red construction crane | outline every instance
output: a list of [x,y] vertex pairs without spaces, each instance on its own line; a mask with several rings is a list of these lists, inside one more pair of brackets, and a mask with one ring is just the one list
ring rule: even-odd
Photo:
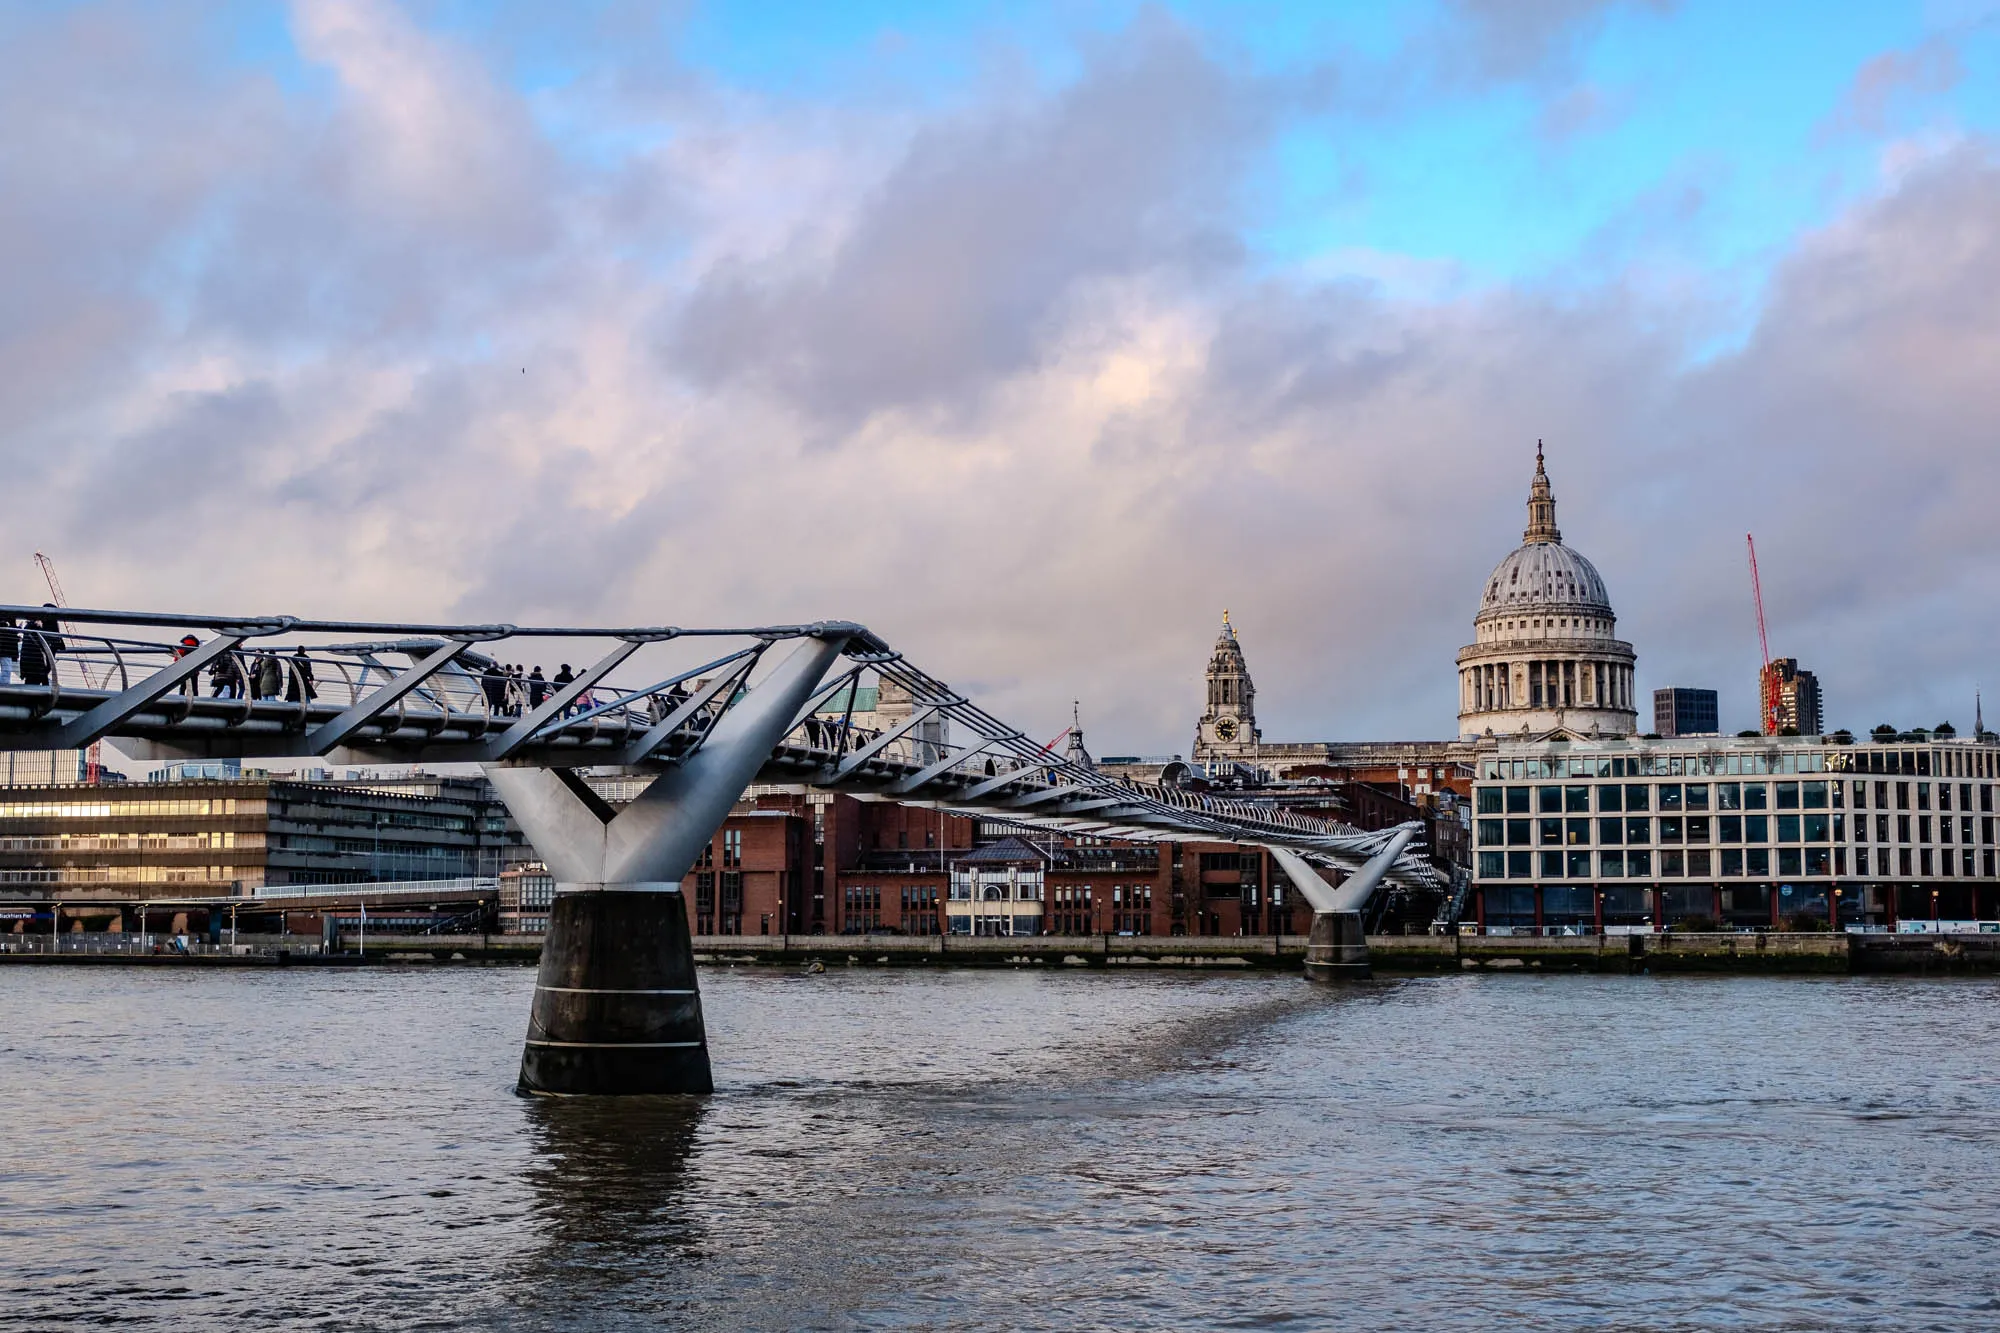
[[1761,662],[1759,683],[1760,705],[1760,730],[1765,736],[1778,734],[1780,705],[1777,676],[1772,666],[1753,534],[1746,534],[1753,593],[1760,644]]
[[[59,580],[52,560],[42,552],[36,551],[33,558],[43,574],[53,602],[57,607],[67,607],[67,599]],[[91,743],[86,755],[86,782],[92,786],[100,785],[102,773],[102,741]]]

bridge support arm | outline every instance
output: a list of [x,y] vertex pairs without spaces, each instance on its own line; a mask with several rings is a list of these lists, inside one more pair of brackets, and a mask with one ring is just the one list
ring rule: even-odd
[[764,682],[728,706],[698,749],[661,775],[627,807],[615,813],[570,770],[489,764],[486,772],[557,880],[518,1085],[525,1093],[567,1094],[709,1093],[712,1082],[681,879],[790,727],[798,709],[847,641],[845,631],[803,640]]
[[1399,829],[1386,846],[1338,887],[1328,885],[1298,853],[1287,848],[1270,847],[1274,859],[1315,912],[1304,965],[1307,978],[1324,981],[1366,979],[1371,974],[1362,915],[1369,900],[1417,833],[1415,825]]
[[453,661],[466,647],[464,642],[453,640],[444,643],[415,665],[310,733],[304,743],[303,749],[311,755],[324,755],[391,707]]

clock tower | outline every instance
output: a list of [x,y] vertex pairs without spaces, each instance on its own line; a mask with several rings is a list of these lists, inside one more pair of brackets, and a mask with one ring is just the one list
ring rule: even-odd
[[1255,753],[1260,737],[1254,713],[1254,687],[1227,611],[1206,672],[1207,696],[1206,710],[1199,721],[1192,754],[1196,762],[1247,757]]

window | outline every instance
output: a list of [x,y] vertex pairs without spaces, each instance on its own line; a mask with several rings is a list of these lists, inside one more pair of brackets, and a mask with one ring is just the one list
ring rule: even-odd
[[1644,844],[1650,841],[1650,820],[1643,817],[1627,818],[1625,825],[1626,830],[1625,841],[1629,844]]
[[1917,794],[1917,810],[1931,810],[1931,784],[1927,782],[1920,782],[1916,784]]
[[1562,818],[1543,818],[1537,821],[1539,825],[1539,841],[1541,845],[1561,845],[1564,840]]
[[1561,813],[1563,796],[1561,787],[1545,786],[1537,789],[1537,811],[1542,814]]
[[1779,848],[1779,872],[1780,876],[1795,877],[1803,874],[1801,850],[1795,847]]
[[1767,810],[1767,789],[1764,783],[1744,783],[1743,788],[1743,808],[1747,810]]
[[1739,843],[1743,841],[1743,815],[1724,815],[1718,817],[1719,833],[1719,841],[1726,843]]
[[1628,877],[1649,877],[1651,873],[1651,853],[1647,851],[1633,851],[1626,854]]
[[1540,858],[1541,868],[1541,875],[1545,878],[1559,878],[1563,876],[1564,862],[1564,853],[1557,851],[1543,851]]
[[1508,819],[1507,824],[1507,842],[1509,846],[1525,846],[1530,843],[1531,833],[1531,821],[1527,819]]
[[1601,818],[1598,822],[1598,840],[1601,844],[1612,845],[1623,844],[1623,820],[1619,818]]
[[1502,878],[1505,872],[1503,852],[1483,852],[1478,853],[1478,874],[1481,879]]
[[1504,841],[1504,821],[1500,819],[1479,819],[1477,823],[1478,844],[1482,846],[1493,846],[1502,845]]
[[1906,843],[1912,841],[1911,815],[1899,814],[1896,819],[1897,842]]
[[1709,786],[1705,784],[1689,784],[1684,788],[1685,800],[1685,808],[1689,811],[1706,811],[1709,807]]
[[1918,842],[1929,844],[1932,840],[1931,833],[1931,817],[1927,815],[1921,815],[1917,817],[1918,827]]
[[1948,783],[1939,783],[1938,788],[1938,809],[1943,810],[1950,810],[1952,806],[1952,785]]
[[1717,808],[1723,810],[1742,810],[1742,800],[1741,783],[1722,783],[1716,785]]
[[741,867],[742,862],[742,830],[724,830],[723,865],[725,869]]
[[1662,812],[1678,811],[1682,809],[1682,787],[1678,784],[1663,784],[1658,789],[1658,809]]
[[1588,851],[1572,851],[1567,853],[1567,875],[1571,878],[1590,878],[1590,872],[1591,855]]
[[1776,807],[1781,810],[1796,810],[1800,808],[1800,783],[1778,783],[1774,785],[1776,789]]
[[1628,812],[1648,810],[1649,806],[1649,788],[1643,784],[1626,784],[1625,789],[1625,808]]
[[1868,803],[1867,799],[1868,785],[1865,781],[1857,781],[1853,784],[1855,808],[1862,809],[1867,808]]
[[1770,872],[1770,855],[1767,848],[1748,848],[1745,853],[1747,873],[1752,876],[1767,876]]
[[1769,817],[1762,815],[1745,815],[1745,841],[1751,843],[1763,843],[1769,841]]
[[1855,849],[1855,856],[1856,874],[1864,876],[1870,874],[1870,856],[1869,849],[1865,847],[1860,847]]
[[1778,841],[1785,843],[1796,843],[1800,841],[1800,817],[1796,815],[1780,815],[1776,817],[1778,829]]
[[1617,785],[1607,784],[1599,788],[1599,810],[1606,813],[1621,812],[1623,808],[1622,795],[1622,788]]
[[1828,784],[1824,781],[1802,783],[1803,806],[1807,809],[1828,809]]
[[1506,791],[1506,807],[1507,813],[1525,814],[1529,812],[1530,789],[1525,787],[1508,787]]
[[1507,853],[1508,863],[1508,877],[1513,878],[1532,878],[1531,859],[1532,853],[1524,851],[1511,851]]
[[1689,816],[1686,821],[1686,841],[1691,844],[1704,844],[1711,841],[1711,818],[1707,816]]
[[1683,841],[1683,820],[1678,817],[1663,817],[1659,821],[1659,841],[1664,844],[1676,844]]
[[1901,810],[1907,810],[1911,808],[1910,801],[1910,790],[1911,784],[1907,782],[1899,782],[1895,784],[1896,794],[1896,809]]
[[1600,864],[1600,876],[1606,878],[1623,877],[1624,869],[1624,862],[1623,853],[1617,852],[1603,852],[1599,854]]
[[1590,842],[1590,820],[1586,818],[1569,818],[1565,822],[1566,843],[1571,846],[1586,845]]
[[1503,793],[1501,788],[1485,786],[1479,789],[1476,795],[1477,814],[1502,814]]
[[[1889,825],[1890,815],[1877,815],[1875,819],[1876,835],[1876,842],[1886,842],[1890,841],[1889,832]],[[1907,832],[1906,822],[1903,826]]]
[[1684,854],[1677,850],[1663,850],[1660,854],[1660,874],[1664,877],[1681,877],[1685,876]]
[[1723,849],[1720,853],[1720,874],[1725,877],[1738,877],[1744,874],[1743,852],[1739,849]]
[[1711,867],[1711,852],[1705,848],[1692,848],[1687,851],[1687,874],[1692,877],[1706,877],[1712,874]]

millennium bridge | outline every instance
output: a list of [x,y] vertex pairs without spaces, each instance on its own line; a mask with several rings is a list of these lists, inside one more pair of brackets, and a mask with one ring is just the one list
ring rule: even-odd
[[[0,645],[12,644],[19,677],[0,681],[0,749],[80,749],[108,739],[134,759],[323,757],[338,764],[480,764],[557,883],[519,1076],[523,1091],[554,1094],[710,1092],[712,1081],[681,880],[750,784],[786,784],[1005,820],[1073,835],[1148,841],[1202,839],[1265,847],[1315,912],[1306,972],[1323,980],[1367,974],[1360,913],[1384,881],[1435,887],[1439,879],[1416,843],[1417,824],[1370,833],[1268,804],[1113,777],[1054,753],[917,667],[861,625],[838,621],[741,628],[564,628],[317,621],[288,616],[225,616],[0,605]],[[859,683],[870,677],[908,700],[908,715],[891,726],[865,730],[853,721]],[[583,769],[649,776],[652,781],[624,808],[612,809],[578,774]],[[524,681],[508,662],[565,656],[581,665],[568,679]],[[1347,874],[1336,888],[1315,867]]]

